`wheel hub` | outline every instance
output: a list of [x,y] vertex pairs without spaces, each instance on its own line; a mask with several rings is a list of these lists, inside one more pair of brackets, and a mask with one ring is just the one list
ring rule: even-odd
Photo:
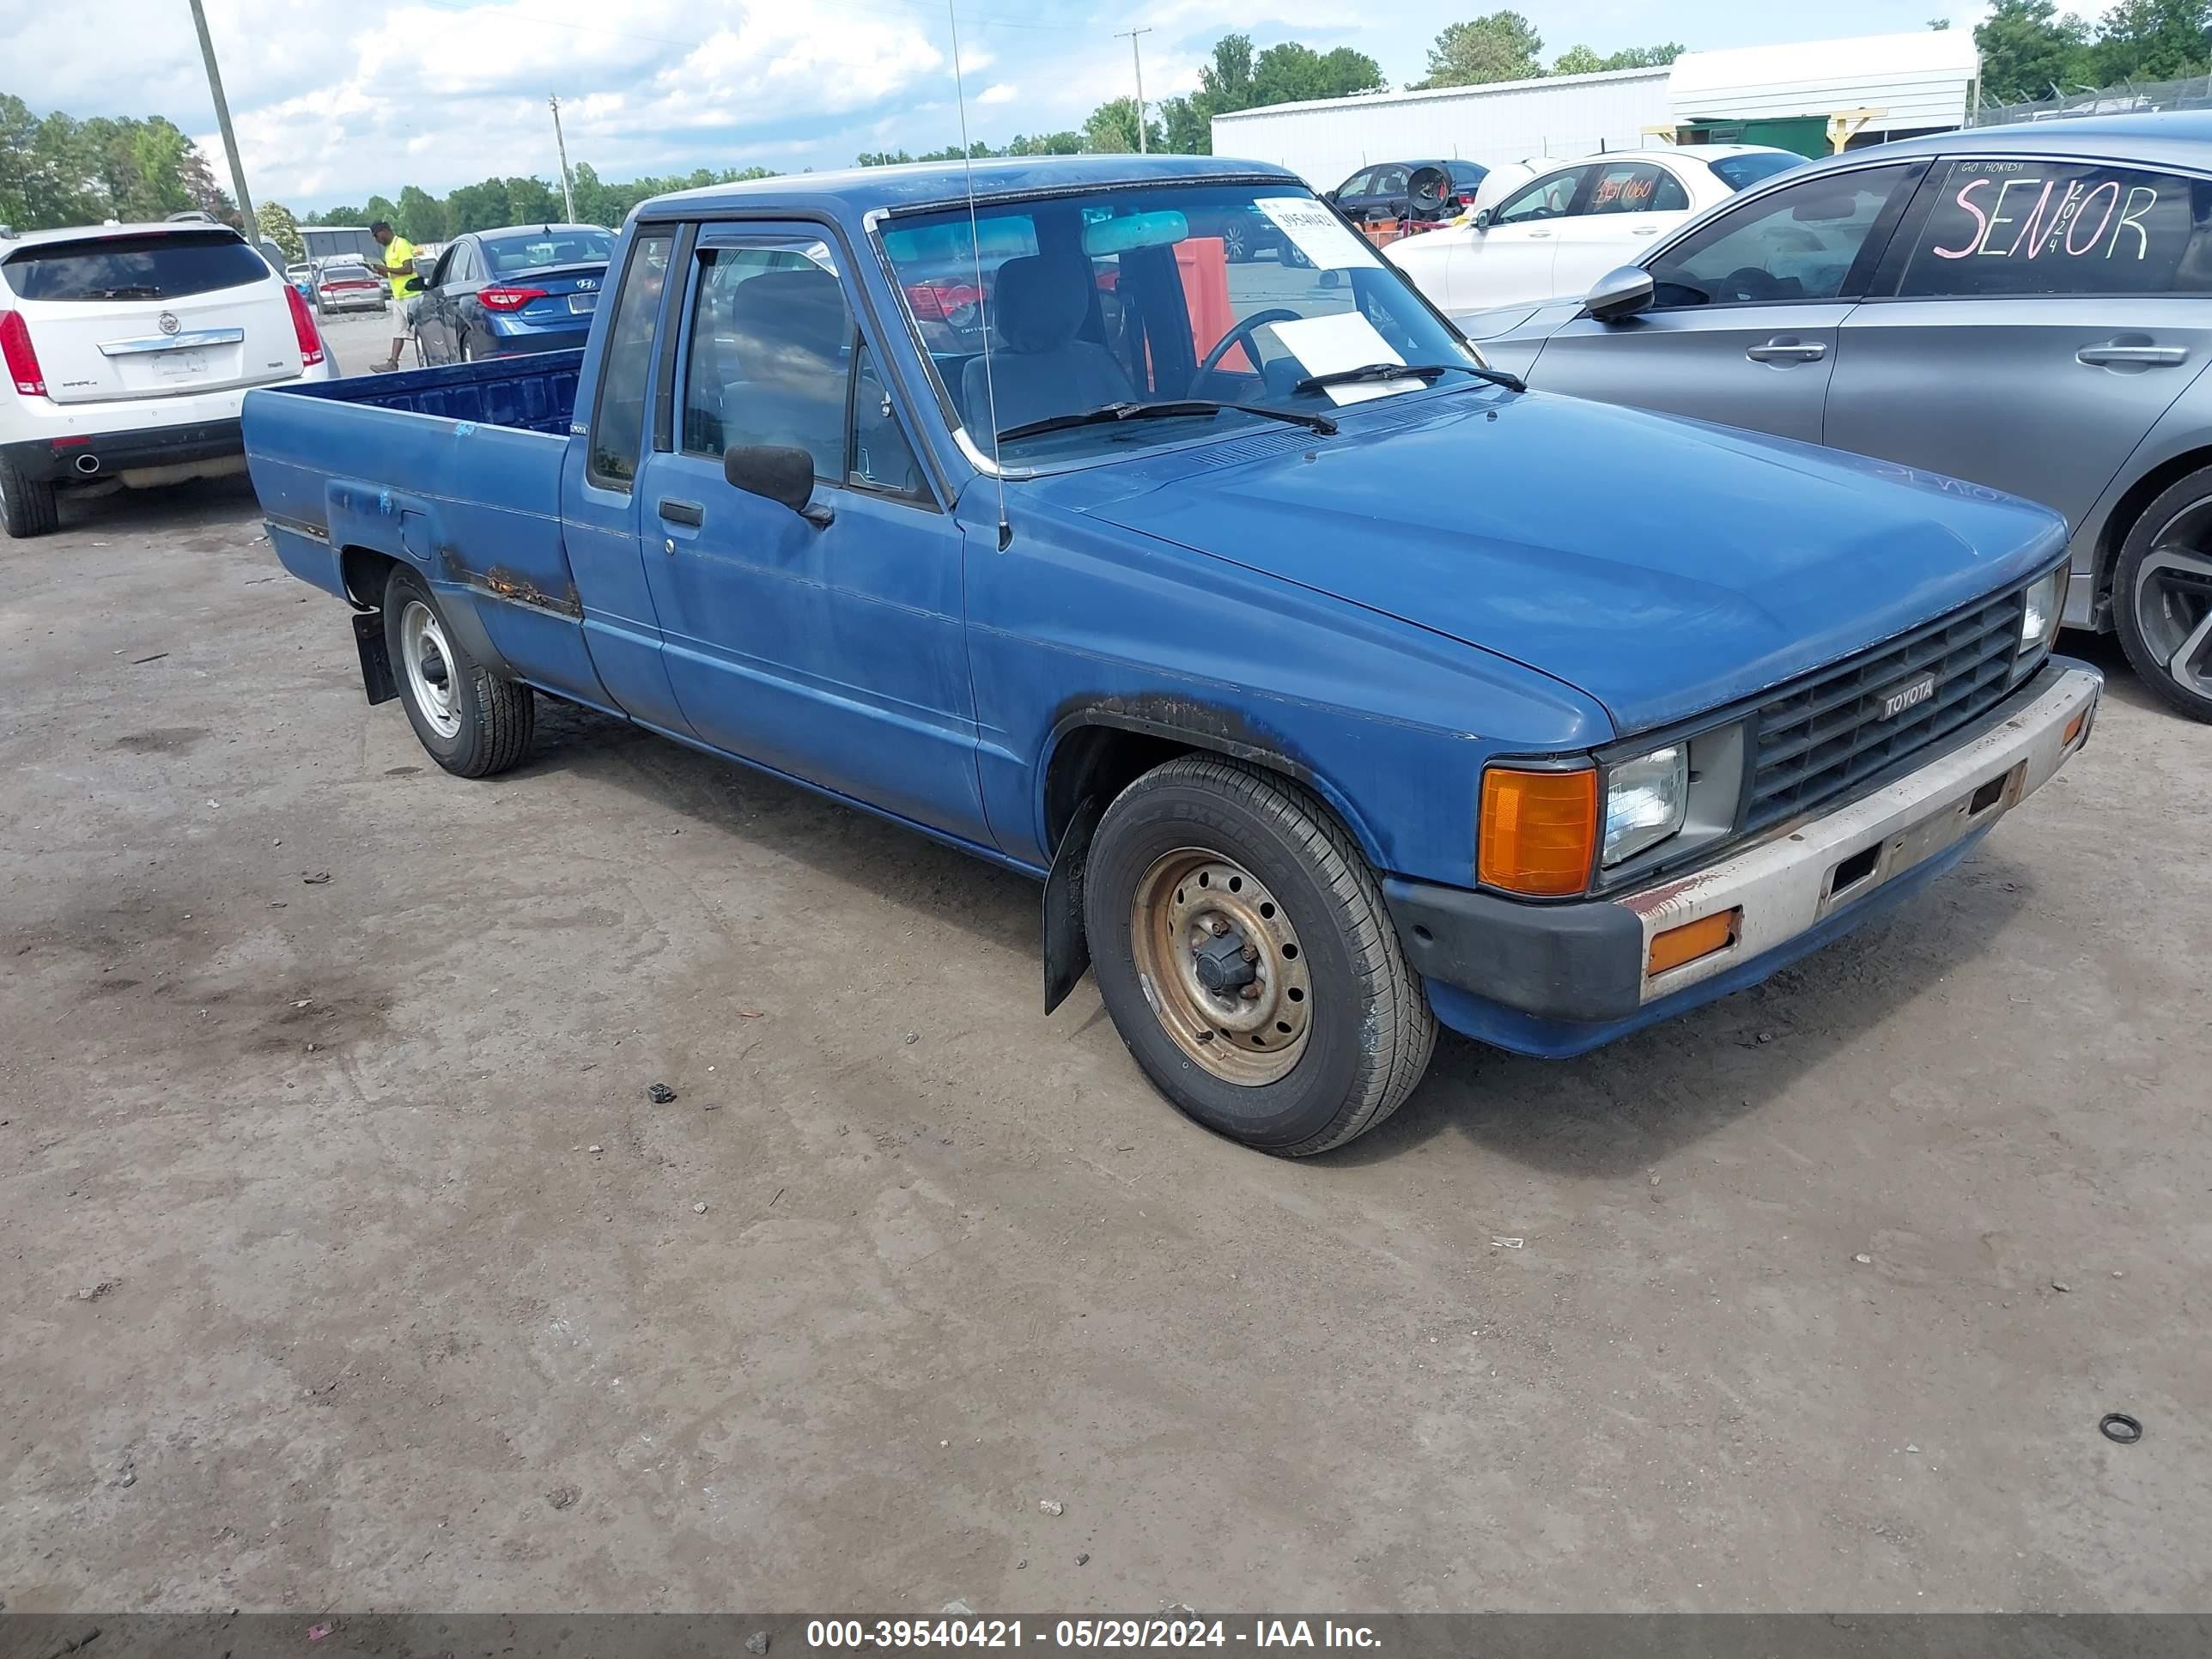
[[1285,1077],[1303,1056],[1312,1019],[1311,980],[1296,929],[1279,899],[1243,865],[1207,849],[1183,848],[1157,859],[1136,886],[1131,915],[1133,951],[1145,993],[1164,1029],[1189,1060],[1218,1078],[1244,1086],[1261,1086]]
[[1202,988],[1212,995],[1227,996],[1256,982],[1256,947],[1249,946],[1233,928],[1226,928],[1218,935],[1210,933],[1194,950],[1195,975]]
[[452,680],[450,653],[438,617],[418,599],[407,602],[400,618],[402,665],[413,700],[426,720],[441,737],[450,739],[460,733],[461,718]]

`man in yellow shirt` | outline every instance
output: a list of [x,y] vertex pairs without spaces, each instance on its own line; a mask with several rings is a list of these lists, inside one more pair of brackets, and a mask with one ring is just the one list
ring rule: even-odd
[[415,301],[421,295],[422,286],[415,269],[416,251],[411,242],[396,234],[389,222],[380,219],[371,228],[371,234],[384,254],[384,264],[371,263],[371,268],[391,280],[393,298],[401,304],[404,328],[392,340],[389,359],[371,367],[382,373],[398,369],[400,355],[408,342],[415,316]]

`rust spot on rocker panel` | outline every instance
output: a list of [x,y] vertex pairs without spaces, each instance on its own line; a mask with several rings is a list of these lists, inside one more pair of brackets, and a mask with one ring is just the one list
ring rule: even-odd
[[548,593],[530,579],[501,567],[494,567],[483,577],[481,586],[495,597],[580,619],[583,614],[580,594],[572,582],[559,596]]
[[547,592],[532,577],[507,568],[495,565],[482,574],[470,568],[451,545],[440,547],[437,556],[447,579],[500,599],[580,620],[583,613],[580,593],[572,581],[558,594]]

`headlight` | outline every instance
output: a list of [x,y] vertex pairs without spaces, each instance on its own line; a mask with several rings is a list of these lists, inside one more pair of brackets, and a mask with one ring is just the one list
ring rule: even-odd
[[2055,638],[2066,592],[2068,568],[2064,565],[2035,581],[2027,589],[2018,653],[2024,657],[2048,647]]
[[1674,836],[1685,822],[1689,786],[1686,747],[1678,743],[1613,765],[1607,770],[1601,864],[1609,867]]

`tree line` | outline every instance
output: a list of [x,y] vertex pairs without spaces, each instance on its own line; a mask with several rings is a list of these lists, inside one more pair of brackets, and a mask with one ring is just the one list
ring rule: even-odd
[[59,110],[38,117],[20,97],[0,92],[0,222],[21,230],[96,223],[109,218],[127,222],[158,221],[174,212],[198,209],[234,226],[240,222],[235,204],[217,184],[207,159],[185,133],[163,117],[76,118]]
[[[1249,109],[1388,90],[1388,85],[1375,58],[1346,46],[1322,52],[1298,41],[1286,41],[1257,50],[1250,35],[1232,33],[1215,42],[1194,92],[1159,100],[1146,111],[1144,148],[1167,153],[1210,155],[1212,117]],[[1571,47],[1547,70],[1540,59],[1544,42],[1526,18],[1515,11],[1501,11],[1446,27],[1429,52],[1429,76],[1408,90],[1670,64],[1683,48],[1674,44],[1629,49],[1602,56],[1584,44]],[[1135,100],[1126,96],[1099,104],[1079,130],[1015,138],[1004,147],[975,141],[964,154],[970,159],[1021,155],[1130,152],[1139,149]],[[963,159],[959,145],[915,154],[902,149],[866,152],[856,158],[860,166]]]
[[1975,40],[1982,57],[1982,94],[1984,104],[2035,101],[2097,90],[2126,82],[2179,79],[2212,72],[2212,0],[2117,0],[2095,25],[2059,10],[2053,0],[1997,0],[1988,17],[1975,28]]

